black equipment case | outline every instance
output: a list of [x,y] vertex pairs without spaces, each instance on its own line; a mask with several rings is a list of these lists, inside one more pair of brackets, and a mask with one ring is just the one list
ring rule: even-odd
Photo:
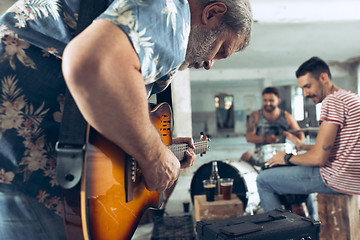
[[197,240],[214,240],[216,239],[223,240],[231,239],[232,240],[320,240],[320,222],[297,215],[287,210],[277,209],[270,212],[221,220],[205,220],[197,222],[196,224]]

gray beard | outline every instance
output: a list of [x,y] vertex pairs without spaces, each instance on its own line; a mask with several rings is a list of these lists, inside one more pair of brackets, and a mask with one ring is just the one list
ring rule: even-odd
[[183,70],[189,67],[192,63],[198,62],[203,68],[204,60],[211,52],[214,46],[215,42],[219,36],[224,30],[222,23],[216,29],[212,30],[205,30],[200,28],[196,25],[191,25],[191,29],[189,37],[189,40],[186,53],[185,61],[180,66],[179,70]]

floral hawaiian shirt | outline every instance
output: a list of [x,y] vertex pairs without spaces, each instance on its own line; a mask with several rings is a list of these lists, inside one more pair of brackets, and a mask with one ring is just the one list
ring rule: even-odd
[[[19,0],[0,17],[0,192],[2,184],[11,184],[36,198],[47,207],[61,215],[63,210],[61,202],[61,190],[55,178],[56,155],[53,147],[58,139],[58,135],[64,104],[65,83],[61,73],[61,56],[66,45],[74,36],[77,24],[79,4],[81,0]],[[187,0],[107,0],[109,7],[99,18],[108,20],[120,27],[128,36],[141,61],[141,71],[149,94],[163,90],[169,83],[173,75],[184,60],[190,28],[190,11]]]

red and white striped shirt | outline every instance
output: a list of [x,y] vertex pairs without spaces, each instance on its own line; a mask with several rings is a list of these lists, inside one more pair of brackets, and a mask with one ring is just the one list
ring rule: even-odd
[[339,125],[339,129],[329,157],[329,158],[324,165],[320,167],[320,172],[326,184],[337,191],[349,194],[360,194],[360,99],[359,95],[343,89],[341,89],[323,99],[320,118],[320,124],[324,121],[337,124]]

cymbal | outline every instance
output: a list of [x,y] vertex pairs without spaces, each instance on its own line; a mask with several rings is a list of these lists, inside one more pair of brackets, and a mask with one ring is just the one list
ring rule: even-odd
[[301,132],[313,132],[317,133],[319,131],[319,127],[305,127],[307,128],[303,128],[296,130],[289,130],[288,132],[292,133]]

